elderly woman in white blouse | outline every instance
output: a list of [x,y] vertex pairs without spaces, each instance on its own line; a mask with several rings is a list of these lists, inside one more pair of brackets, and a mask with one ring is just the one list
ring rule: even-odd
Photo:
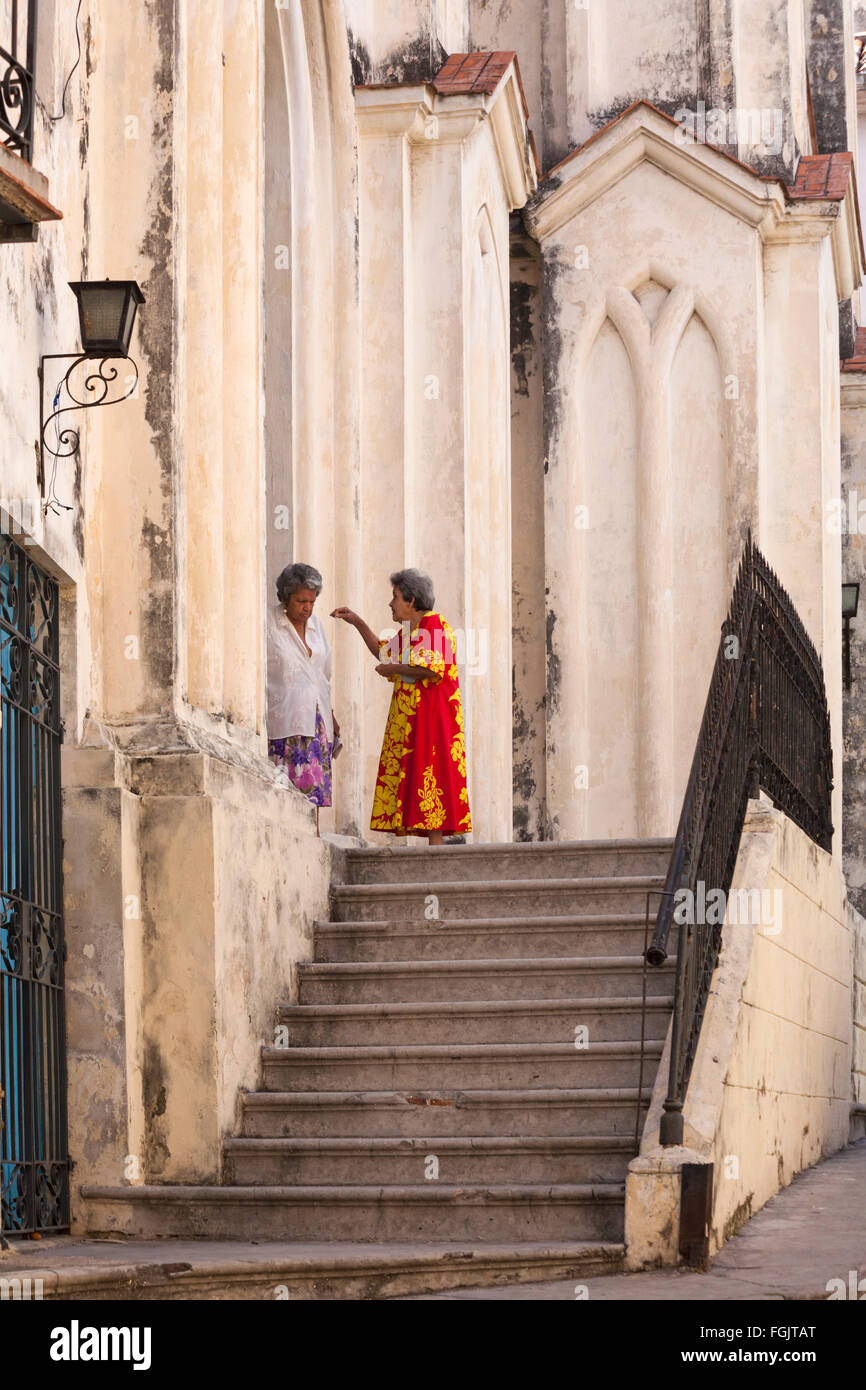
[[332,671],[331,649],[322,623],[313,610],[323,586],[322,576],[311,566],[295,562],[284,569],[276,581],[277,603],[270,608],[268,626],[268,750],[271,760],[318,809],[331,804],[331,768],[336,744],[339,751],[339,726],[332,712],[330,686]]

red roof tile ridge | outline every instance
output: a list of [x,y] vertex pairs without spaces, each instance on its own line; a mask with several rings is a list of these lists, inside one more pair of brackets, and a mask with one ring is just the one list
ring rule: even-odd
[[794,181],[787,186],[791,197],[795,199],[816,199],[839,200],[844,198],[853,165],[853,156],[851,152],[844,151],[827,154],[802,155],[799,161]]
[[[703,141],[705,146],[764,182],[779,184],[790,199],[813,198],[824,198],[830,201],[844,199],[854,156],[849,152],[826,155],[801,156],[793,185],[776,175],[762,175],[753,167],[719,146]],[[640,107],[645,107],[679,128],[680,124],[669,114],[645,98],[638,98],[542,174],[542,180],[546,180],[622,120]],[[804,190],[810,167],[814,168],[813,183],[823,180],[824,192],[800,191],[800,172],[805,160],[820,162],[808,167],[803,171]]]
[[[457,53],[449,55],[444,64],[429,82],[439,94],[445,96],[477,93],[490,94],[495,90],[508,68],[513,63],[525,119],[529,120],[529,109],[517,54],[514,50],[475,50],[467,53]],[[426,85],[423,80],[355,83],[355,90],[380,90],[385,88]]]

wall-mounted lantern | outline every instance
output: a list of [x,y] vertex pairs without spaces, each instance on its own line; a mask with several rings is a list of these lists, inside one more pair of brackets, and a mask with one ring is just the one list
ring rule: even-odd
[[[118,403],[134,395],[138,382],[138,369],[128,352],[138,307],[145,302],[141,289],[135,281],[112,281],[107,279],[101,282],[69,282],[78,304],[82,349],[77,353],[44,354],[40,359],[39,373],[40,423],[39,456],[39,489],[44,492],[44,454],[49,453],[55,460],[74,456],[79,447],[79,433],[72,425],[57,429],[56,448],[48,443],[47,432],[52,423],[66,412]],[[52,413],[46,419],[44,413],[44,361],[74,358],[59,384],[53,399]],[[116,366],[108,365],[114,359],[128,360],[132,369],[127,379],[127,388],[119,396],[110,396],[110,388],[120,375]],[[98,360],[100,365],[76,385],[75,374],[83,363]],[[64,392],[70,401],[68,405],[61,404]]]
[[857,616],[859,597],[859,582],[852,582],[842,584],[842,613],[844,625],[843,634],[843,662],[844,684],[846,690],[850,690],[852,683],[850,645],[850,623]]
[[100,282],[70,282],[70,287],[76,296],[78,304],[83,355],[90,357],[127,357],[138,306],[144,302],[144,297],[137,283],[133,281],[106,281]]

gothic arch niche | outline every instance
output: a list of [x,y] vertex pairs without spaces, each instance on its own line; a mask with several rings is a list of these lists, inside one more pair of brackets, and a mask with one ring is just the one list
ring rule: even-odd
[[694,307],[694,293],[688,285],[667,286],[653,272],[631,289],[613,287],[607,294],[608,314],[588,350],[582,372],[580,414],[582,497],[569,500],[588,509],[578,520],[586,525],[579,615],[583,691],[587,824],[593,835],[672,834],[684,789],[727,594],[727,483],[723,376],[714,337]]
[[582,611],[585,625],[584,653],[585,749],[578,768],[586,767],[587,825],[596,833],[611,837],[634,835],[637,815],[636,723],[637,637],[637,571],[638,521],[636,505],[638,422],[634,378],[626,346],[612,321],[606,317],[588,355],[581,385],[581,414],[583,421],[583,496],[570,499],[572,509],[585,508],[585,512],[575,511],[575,542],[584,546],[583,594],[574,596],[573,622]]
[[[476,840],[511,840],[513,832],[511,820],[512,770],[510,441],[508,327],[503,301],[503,277],[487,206],[479,210],[473,242],[468,323],[468,447],[466,477],[467,570],[466,575],[466,654],[464,697],[470,777],[470,802]],[[474,768],[485,769],[485,775],[472,778]],[[482,802],[480,787],[486,788]]]
[[678,804],[684,793],[728,598],[727,536],[728,532],[728,480],[723,372],[715,340],[702,318],[695,312],[687,324],[674,359],[669,392],[669,424],[672,489],[674,652],[674,798]]

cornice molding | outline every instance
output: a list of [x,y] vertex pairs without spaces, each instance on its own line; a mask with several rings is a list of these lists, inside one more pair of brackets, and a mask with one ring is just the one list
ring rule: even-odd
[[[464,143],[486,122],[489,126],[510,208],[522,208],[539,183],[516,62],[512,60],[492,93],[438,93],[432,84],[405,86],[369,86],[356,88],[355,97],[359,134],[362,139],[405,136],[411,143]],[[432,120],[436,122],[436,135],[430,134]]]
[[525,213],[525,220],[536,239],[544,241],[644,162],[654,165],[754,228],[783,214],[786,198],[780,185],[767,182],[741,164],[709,146],[676,138],[681,128],[652,108],[643,103],[594,137],[547,176]]

